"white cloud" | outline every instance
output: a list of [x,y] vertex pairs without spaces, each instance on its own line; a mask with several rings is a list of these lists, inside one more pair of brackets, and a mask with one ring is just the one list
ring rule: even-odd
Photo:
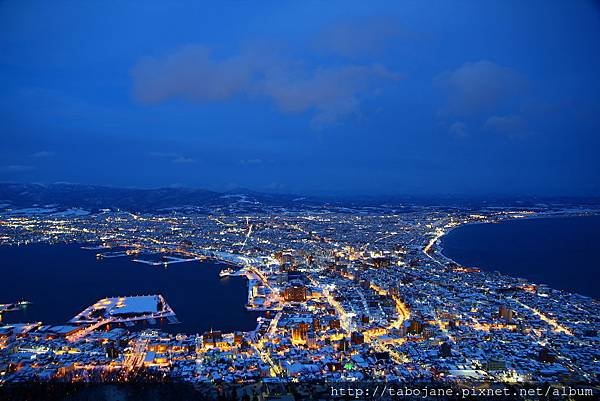
[[38,158],[47,158],[55,156],[56,154],[54,151],[42,150],[31,154],[31,157]]
[[465,116],[493,110],[523,93],[527,85],[526,79],[513,69],[496,64],[486,60],[475,62],[467,62],[455,70],[445,72],[435,79],[435,83],[446,91],[447,96],[446,103],[440,112],[444,115],[452,115]]
[[525,122],[521,117],[516,115],[498,116],[494,115],[487,119],[483,126],[485,130],[499,134],[505,135],[512,138],[521,137],[527,134],[527,128]]
[[449,128],[449,133],[454,136],[458,138],[465,138],[469,136],[467,129],[467,127],[465,123],[459,121],[455,121]]
[[19,172],[27,172],[32,171],[36,169],[36,167],[32,165],[31,165],[12,164],[14,165],[7,165],[3,168],[5,171],[18,173]]
[[147,58],[136,65],[132,70],[133,82],[133,94],[141,103],[154,104],[167,100],[177,98],[199,103],[224,101],[237,96],[264,96],[272,100],[282,112],[292,114],[312,112],[312,126],[318,128],[333,123],[358,112],[361,97],[383,87],[384,82],[397,80],[401,77],[380,64],[360,65],[350,64],[327,68],[309,68],[306,63],[284,59],[273,52],[258,48],[248,49],[228,58],[213,58],[209,49],[203,46],[186,46],[163,58]]
[[152,157],[163,159],[167,159],[176,164],[191,164],[196,162],[196,160],[192,158],[184,156],[178,153],[172,152],[151,152],[148,154]]
[[187,157],[180,156],[172,160],[173,163],[178,164],[190,164],[195,163],[195,159]]
[[263,163],[263,160],[259,158],[254,158],[256,159],[244,159],[240,161],[240,164],[245,165],[259,165]]

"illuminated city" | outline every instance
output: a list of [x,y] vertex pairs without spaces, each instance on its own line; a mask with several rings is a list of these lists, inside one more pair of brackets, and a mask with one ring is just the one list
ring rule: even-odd
[[[221,332],[218,327],[200,334],[160,331],[164,324],[177,324],[176,313],[161,295],[109,294],[61,325],[49,326],[42,321],[0,326],[2,382],[103,380],[126,381],[144,372],[190,383],[259,383],[266,378],[286,382],[391,380],[408,383],[433,380],[440,383],[521,383],[551,381],[594,383],[599,373],[598,302],[589,297],[563,292],[533,282],[454,263],[442,254],[440,239],[450,230],[464,224],[597,213],[599,209],[575,207],[490,208],[464,209],[434,207],[326,207],[303,210],[302,204],[285,210],[264,205],[261,212],[244,212],[242,199],[207,213],[190,208],[158,213],[41,209],[6,210],[0,214],[0,237],[4,245],[23,246],[33,243],[73,243],[90,250],[89,258],[126,258],[143,269],[173,269],[173,263],[196,263],[196,269],[203,269],[202,260],[222,261],[221,279],[236,275],[246,277],[248,289],[247,309],[262,312],[253,331]],[[12,309],[24,308],[23,300],[1,306],[3,315],[9,316]],[[145,330],[133,330],[133,324],[140,319],[151,323]]]
[[600,401],[600,5],[599,0],[272,0],[252,1],[154,0],[0,0],[0,401],[346,401],[350,400],[501,401]]

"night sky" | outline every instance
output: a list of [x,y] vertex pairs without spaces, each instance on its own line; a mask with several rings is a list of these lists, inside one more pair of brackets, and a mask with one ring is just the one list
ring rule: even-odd
[[0,182],[65,182],[135,187],[189,186],[224,191],[235,188],[313,194],[600,195],[600,8],[597,3],[577,0],[535,1],[224,1],[212,3],[168,1],[0,1]]

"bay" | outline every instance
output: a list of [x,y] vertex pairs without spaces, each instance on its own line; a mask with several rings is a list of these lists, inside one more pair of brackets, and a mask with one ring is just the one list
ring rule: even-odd
[[528,279],[535,283],[546,284],[550,287],[593,297],[600,298],[600,288],[599,284],[600,264],[598,253],[600,246],[600,216],[518,219],[491,224],[472,224],[458,227],[442,238],[443,254],[463,265],[475,267]]
[[212,329],[227,332],[238,330],[250,330],[255,329],[257,313],[246,311],[245,306],[247,299],[247,283],[245,278],[236,276],[220,279],[217,273],[226,266],[213,261],[199,261],[173,264],[166,267],[135,263],[129,257],[107,258],[100,260],[95,259],[96,251],[81,249],[80,245],[66,244],[35,244],[23,246],[0,246],[0,303],[9,303],[21,300],[33,302],[23,311],[4,313],[3,322],[28,322],[41,321],[46,324],[64,324],[78,313],[101,298],[119,296],[162,294],[173,309],[181,323],[173,325],[165,324],[160,328],[171,332],[200,333]]

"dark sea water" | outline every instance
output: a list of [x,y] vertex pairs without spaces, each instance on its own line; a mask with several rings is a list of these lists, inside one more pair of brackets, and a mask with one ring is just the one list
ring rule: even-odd
[[228,332],[236,330],[251,330],[255,328],[257,314],[247,311],[244,306],[247,301],[247,280],[242,277],[219,278],[218,274],[223,265],[210,261],[178,263],[164,267],[132,262],[128,257],[110,258],[95,260],[96,251],[82,249],[77,245],[58,245],[37,244],[17,247],[0,246],[0,303],[8,303],[20,300],[27,300],[33,302],[23,311],[4,313],[3,322],[41,321],[48,324],[63,324],[98,299],[106,297],[155,294],[162,294],[175,312],[181,324],[174,325],[164,324],[161,328],[172,332],[201,333],[212,328]]
[[582,294],[600,299],[600,260],[598,252],[600,248],[600,215],[580,217],[548,218],[512,220],[494,224],[478,224],[462,226],[452,231],[442,239],[443,253],[448,257],[463,265],[479,267],[486,270],[497,271],[513,276],[526,278],[535,283],[546,284],[554,288]]

